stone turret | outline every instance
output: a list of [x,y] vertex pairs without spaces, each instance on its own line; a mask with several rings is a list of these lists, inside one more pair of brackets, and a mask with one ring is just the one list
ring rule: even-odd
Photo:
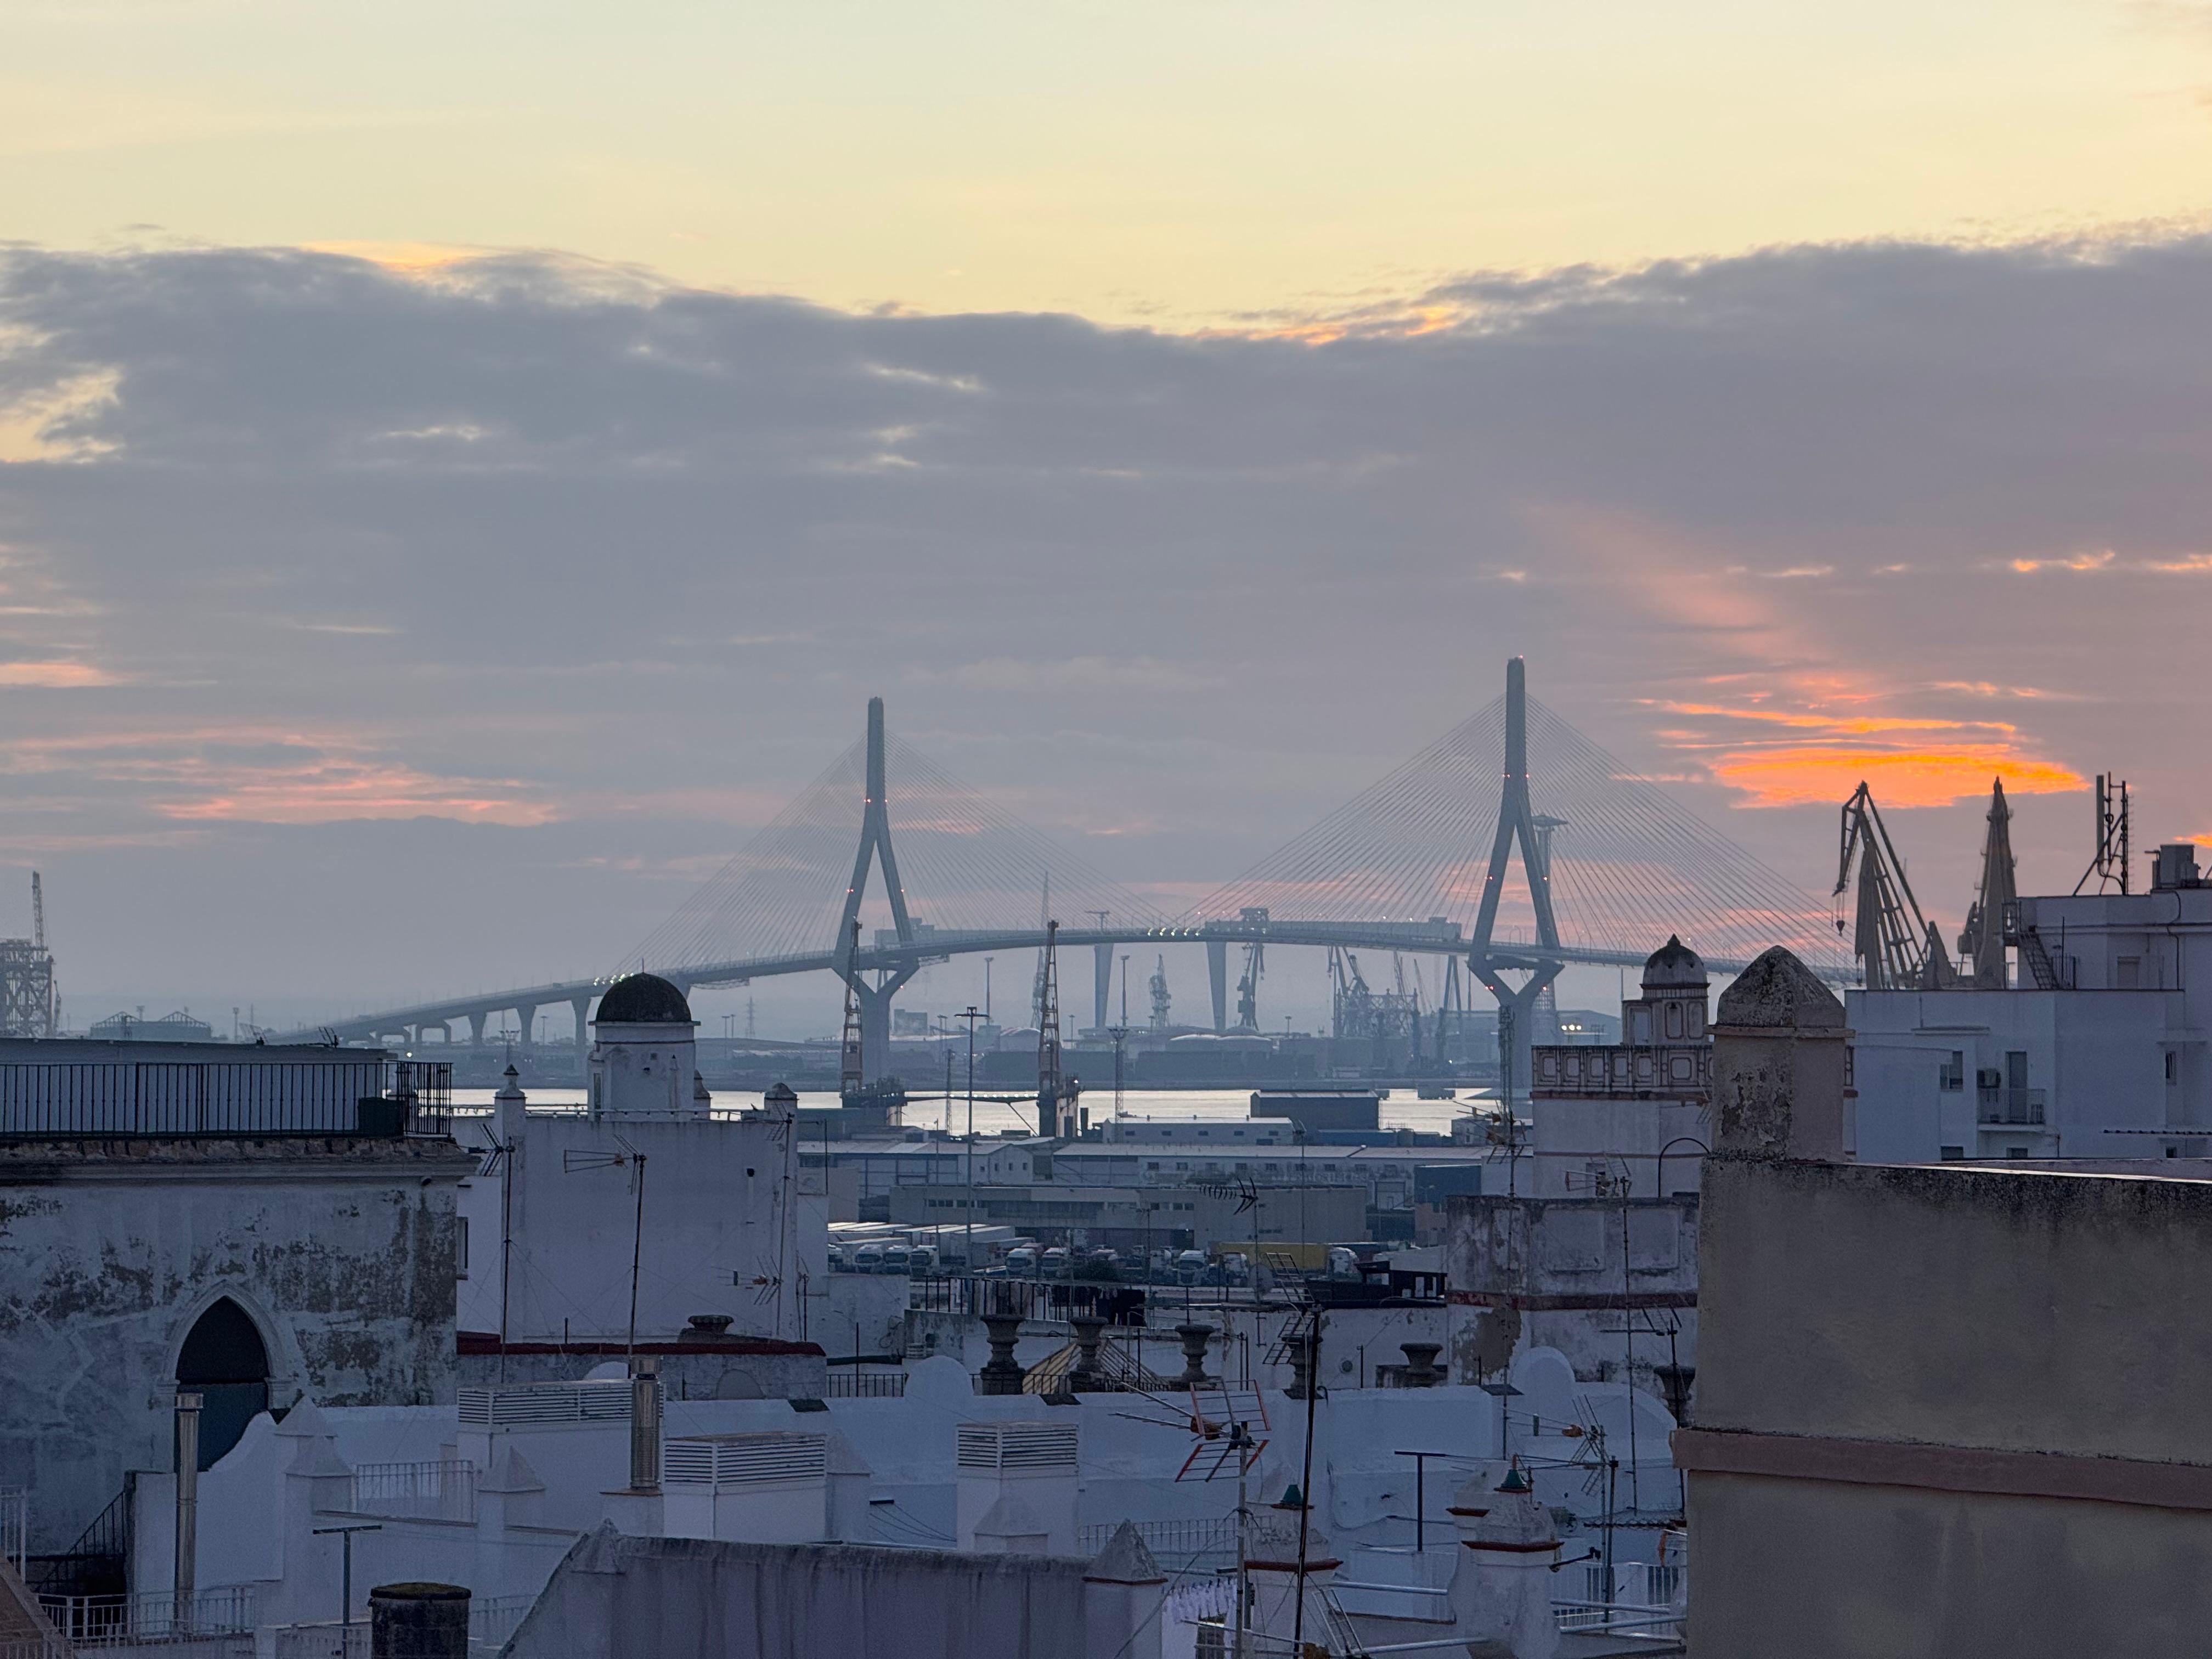
[[1455,1494],[1450,1508],[1462,1549],[1448,1591],[1455,1620],[1451,1636],[1468,1639],[1467,1652],[1509,1659],[1551,1659],[1559,1648],[1559,1632],[1551,1602],[1559,1540],[1553,1519],[1518,1466],[1510,1466],[1493,1485],[1498,1466],[1492,1464],[1468,1480]]
[[[1328,1538],[1308,1516],[1309,1506],[1298,1486],[1291,1484],[1276,1504],[1254,1510],[1247,1534],[1247,1565],[1253,1593],[1252,1631],[1286,1645],[1300,1625],[1297,1604],[1304,1598],[1304,1636],[1308,1642],[1318,1643],[1323,1635],[1322,1619],[1322,1598],[1310,1592],[1327,1589],[1341,1562]],[[1304,1536],[1304,1568],[1300,1566],[1302,1530]]]
[[1718,1124],[1715,1153],[1840,1162],[1854,1155],[1855,1131],[1850,1039],[1843,1004],[1794,954],[1778,945],[1759,955],[1719,998],[1714,1030],[1713,1104]]

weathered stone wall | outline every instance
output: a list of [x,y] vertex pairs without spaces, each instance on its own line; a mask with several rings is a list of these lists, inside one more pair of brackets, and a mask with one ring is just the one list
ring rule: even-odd
[[[712,1400],[820,1398],[829,1392],[827,1362],[818,1344],[732,1341],[724,1345],[641,1343],[639,1352],[653,1356],[665,1395],[671,1399]],[[460,1386],[496,1387],[580,1379],[603,1364],[623,1365],[625,1356],[616,1345],[517,1344],[502,1357],[494,1344],[470,1352],[466,1343],[457,1369]]]
[[0,1482],[31,1487],[34,1551],[64,1549],[121,1488],[126,1468],[168,1468],[177,1362],[187,1333],[207,1307],[228,1296],[252,1317],[268,1353],[271,1404],[286,1407],[301,1395],[334,1405],[432,1403],[452,1397],[454,1373],[455,1184],[475,1161],[447,1140],[283,1139],[15,1142],[0,1146]]
[[2212,1419],[2201,1382],[2212,1364],[2212,1182],[1932,1166],[1875,1166],[1717,1157],[1706,1165],[1701,1297],[1705,1322],[1694,1433],[1678,1437],[1698,1549],[1690,1635],[1699,1655],[1881,1656],[2161,1654],[2201,1651],[2212,1612]]
[[713,1659],[739,1651],[757,1659],[811,1659],[818,1655],[904,1656],[906,1659],[1159,1659],[1165,1580],[1148,1559],[1115,1578],[1108,1562],[1048,1555],[997,1555],[828,1544],[792,1545],[621,1536],[605,1529],[578,1542],[516,1631],[507,1651],[520,1659]]
[[1451,1380],[1470,1383],[1501,1372],[1516,1352],[1532,1346],[1559,1348],[1583,1381],[1621,1380],[1632,1359],[1624,1320],[1635,1319],[1632,1382],[1664,1399],[1672,1398],[1661,1367],[1696,1365],[1698,1199],[1692,1195],[1666,1199],[1531,1199],[1486,1194],[1451,1199],[1445,1256],[1451,1312]]

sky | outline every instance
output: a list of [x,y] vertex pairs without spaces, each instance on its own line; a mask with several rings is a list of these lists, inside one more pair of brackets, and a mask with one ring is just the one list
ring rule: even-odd
[[[2069,890],[2089,856],[2088,776],[2112,768],[2134,785],[2137,842],[2212,831],[2212,797],[2191,753],[2212,523],[2212,8],[2155,3],[1803,9],[1399,5],[266,7],[210,0],[15,0],[0,24],[0,932],[17,931],[27,869],[40,868],[73,1021],[140,1002],[295,1018],[606,969],[852,742],[871,694],[918,750],[1164,907],[1224,883],[1497,695],[1504,656],[1523,654],[1538,697],[1818,897],[1833,879],[1837,804],[1869,778],[1930,911],[1954,928],[1971,892],[1990,778],[2005,776],[2027,890]],[[762,1030],[829,1030],[831,991],[761,987]],[[973,1000],[967,965],[916,984],[925,1006]],[[1322,988],[1303,966],[1274,1006],[1310,1020]]]

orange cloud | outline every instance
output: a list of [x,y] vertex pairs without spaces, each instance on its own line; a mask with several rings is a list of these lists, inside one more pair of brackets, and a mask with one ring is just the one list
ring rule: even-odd
[[292,769],[271,769],[226,780],[218,793],[197,799],[160,804],[156,809],[164,817],[186,821],[222,820],[301,824],[369,818],[401,818],[428,816],[512,825],[533,825],[549,822],[556,815],[550,806],[488,792],[520,787],[515,781],[443,779],[403,766],[338,759],[313,762]]
[[1749,805],[1762,806],[1842,802],[1865,780],[1885,807],[1939,805],[1985,793],[1993,777],[2002,776],[2008,794],[2065,792],[2086,787],[2086,780],[2061,764],[2025,757],[2008,745],[1988,744],[1900,750],[1818,745],[1743,750],[1717,757],[1707,764],[1721,782],[1750,794]]
[[[1886,806],[1938,805],[1982,794],[1998,774],[2014,793],[2053,792],[2086,787],[2071,769],[2034,754],[2033,738],[2011,723],[1912,713],[1904,689],[1837,658],[1814,607],[1791,600],[1793,582],[1752,583],[1728,577],[1731,568],[1754,569],[1739,549],[1723,549],[1644,522],[1580,508],[1547,505],[1531,510],[1531,519],[1583,560],[1592,588],[1624,594],[1647,613],[1689,631],[1702,672],[1689,681],[1694,700],[1647,699],[1645,707],[1678,719],[1653,735],[1675,751],[1697,757],[1710,778],[1743,794],[1744,807],[1842,802],[1864,778]],[[2012,561],[2012,569],[2100,571],[2113,567],[2115,554],[2100,550],[2054,559]],[[1955,694],[2034,696],[2033,690],[1960,681],[1934,689]]]
[[117,677],[93,665],[74,660],[0,662],[0,687],[61,689],[112,686],[123,683]]
[[2045,558],[2016,558],[2008,562],[2008,568],[2019,574],[2033,574],[2048,569],[2081,573],[2103,571],[2114,566],[2117,556],[2112,549],[2070,556]]

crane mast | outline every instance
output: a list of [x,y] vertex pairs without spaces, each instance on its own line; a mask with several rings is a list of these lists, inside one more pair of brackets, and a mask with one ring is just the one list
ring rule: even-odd
[[1940,988],[1952,982],[1952,970],[1935,927],[1923,916],[1867,782],[1863,781],[1841,812],[1838,872],[1833,892],[1839,898],[1851,884],[1854,859],[1858,866],[1853,951],[1862,963],[1868,989]]

